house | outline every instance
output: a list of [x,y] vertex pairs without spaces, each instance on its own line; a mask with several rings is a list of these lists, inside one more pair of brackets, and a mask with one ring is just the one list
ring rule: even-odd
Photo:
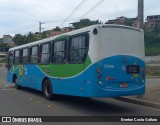
[[3,44],[6,44],[10,47],[14,47],[15,45],[11,35],[3,35],[2,42],[3,40]]
[[109,20],[104,24],[113,24],[126,25],[136,27],[138,26],[138,23],[137,18],[129,18],[122,16],[121,17],[117,17],[116,19]]
[[155,24],[160,24],[160,15],[149,15],[151,16],[147,16],[147,18],[145,24],[147,28],[153,28],[157,25]]

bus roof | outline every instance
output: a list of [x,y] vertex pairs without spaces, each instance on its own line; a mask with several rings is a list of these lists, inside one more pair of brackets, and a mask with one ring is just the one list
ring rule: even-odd
[[127,29],[134,30],[142,32],[142,30],[137,28],[132,27],[123,25],[111,24],[96,24],[98,25],[94,25],[87,27],[76,30],[73,30],[73,31],[62,34],[55,36],[47,38],[33,42],[18,46],[11,48],[8,50],[10,51],[18,49],[25,48],[30,46],[39,45],[39,44],[47,42],[52,41],[61,37],[62,36],[66,36],[66,37],[68,36],[77,34],[85,32],[90,32],[92,29],[100,27],[98,28],[123,28]]

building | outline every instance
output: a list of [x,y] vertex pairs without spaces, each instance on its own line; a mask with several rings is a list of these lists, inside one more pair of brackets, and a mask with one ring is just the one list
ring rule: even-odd
[[135,27],[139,26],[137,25],[138,23],[137,18],[129,18],[122,16],[121,17],[117,17],[117,18],[112,20],[108,20],[105,24],[113,24],[126,25]]
[[3,35],[3,39],[2,37],[3,41],[3,43],[13,43],[12,36],[8,35]]
[[147,16],[147,18],[145,24],[147,28],[153,28],[157,25],[155,24],[160,24],[160,15],[150,15],[152,16]]
[[49,32],[49,37],[50,37],[62,34],[68,32],[72,31],[73,30],[69,27],[65,27],[60,30],[62,31],[58,31],[52,30]]
[[62,34],[62,31],[50,31],[49,36],[50,37]]
[[40,39],[41,38],[41,34],[37,32],[35,34],[34,32],[34,36],[36,39]]
[[8,35],[3,35],[2,42],[3,40],[3,44],[6,44],[10,47],[14,47],[15,46],[14,42],[12,38],[12,36]]
[[108,20],[105,24],[117,24],[124,25],[127,18],[122,16],[123,17],[117,17],[117,18],[112,20]]
[[72,31],[72,28],[70,27],[63,27],[61,30],[63,33]]

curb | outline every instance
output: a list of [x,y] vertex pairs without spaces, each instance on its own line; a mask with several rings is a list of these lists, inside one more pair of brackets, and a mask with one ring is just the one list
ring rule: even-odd
[[153,108],[158,109],[160,109],[160,104],[147,101],[142,100],[144,101],[141,100],[135,99],[124,97],[116,97],[118,98],[114,98],[117,100],[126,102],[135,104],[144,106]]
[[146,76],[146,78],[160,78],[160,76]]

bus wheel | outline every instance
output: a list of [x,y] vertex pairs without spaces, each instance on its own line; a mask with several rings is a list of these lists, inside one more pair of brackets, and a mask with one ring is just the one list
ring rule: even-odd
[[20,89],[20,86],[18,84],[18,80],[16,76],[14,79],[15,87],[16,89]]
[[52,87],[51,83],[47,78],[44,82],[43,87],[43,93],[46,99],[48,100],[52,100],[53,96],[52,91]]

